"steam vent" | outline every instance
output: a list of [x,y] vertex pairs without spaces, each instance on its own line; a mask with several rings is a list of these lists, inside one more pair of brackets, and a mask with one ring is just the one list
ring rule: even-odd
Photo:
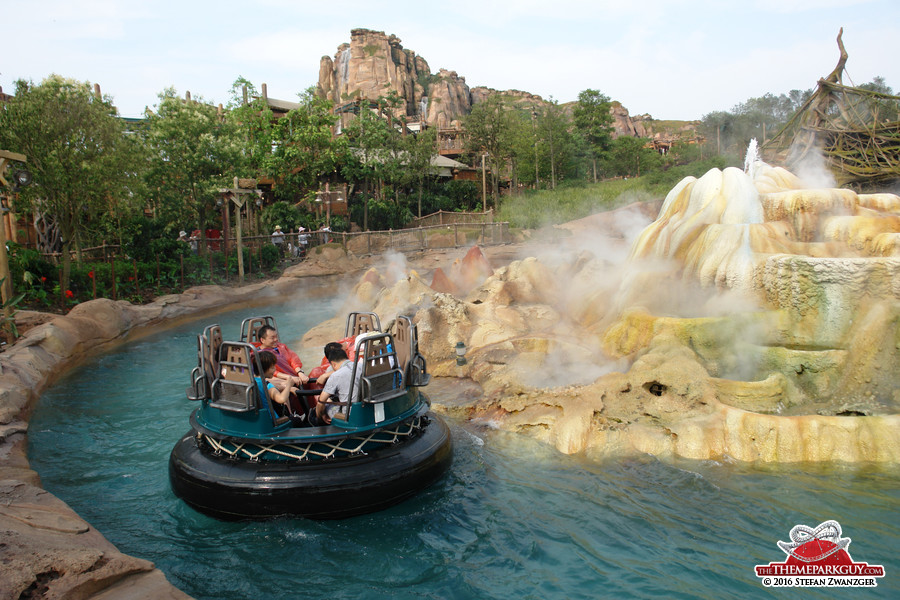
[[[349,304],[387,315],[415,312],[422,349],[435,376],[471,379],[482,388],[470,398],[443,406],[491,426],[534,435],[566,453],[584,452],[595,458],[639,452],[664,457],[761,462],[834,461],[900,463],[900,393],[895,385],[900,366],[900,197],[892,194],[858,194],[846,189],[810,187],[789,171],[759,162],[752,144],[745,169],[711,170],[699,179],[687,177],[668,193],[657,218],[637,235],[625,260],[616,262],[613,253],[573,242],[570,250],[521,260],[494,271],[477,247],[429,284],[414,271],[393,282],[373,270],[357,286]],[[459,366],[451,349],[461,340],[467,348],[466,363]],[[327,323],[308,334],[308,342],[340,324]],[[595,229],[584,237],[595,241],[607,233]]]

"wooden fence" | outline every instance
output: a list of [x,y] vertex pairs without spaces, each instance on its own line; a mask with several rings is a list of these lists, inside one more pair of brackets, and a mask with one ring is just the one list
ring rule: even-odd
[[334,233],[332,238],[334,242],[340,243],[345,250],[356,255],[377,254],[387,251],[408,252],[429,249],[463,247],[475,244],[482,246],[503,244],[511,241],[509,233],[509,223],[505,222],[497,223],[485,222],[483,223],[456,223],[398,230],[345,233]]
[[405,229],[455,224],[492,223],[494,220],[493,208],[485,212],[463,212],[441,211],[422,217],[413,219],[410,223],[405,226]]

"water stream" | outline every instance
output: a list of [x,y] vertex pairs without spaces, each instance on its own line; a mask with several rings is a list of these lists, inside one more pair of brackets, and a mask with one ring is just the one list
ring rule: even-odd
[[[527,438],[451,421],[455,452],[450,476],[412,500],[383,512],[335,522],[316,522],[299,519],[223,523],[194,512],[173,495],[167,481],[167,458],[172,445],[186,429],[192,405],[183,395],[195,357],[195,336],[205,323],[194,323],[137,341],[91,361],[44,393],[29,424],[29,457],[47,489],[62,498],[124,552],[153,561],[175,585],[198,599],[287,598],[592,598],[601,597],[728,598],[769,597],[752,570],[755,564],[785,559],[776,545],[799,522],[814,527],[826,519],[837,519],[852,542],[849,551],[854,560],[885,565],[886,575],[875,589],[851,591],[854,597],[895,598],[900,590],[900,529],[895,518],[900,494],[900,469],[811,465],[758,467],[714,462],[663,463],[650,456],[597,462],[582,456],[568,457]],[[284,341],[295,341],[311,326],[335,314],[330,299],[306,299],[301,307],[282,305],[253,313],[275,315]],[[828,598],[846,595],[847,590],[779,590],[778,596]],[[227,337],[237,331],[241,319],[252,315],[243,311],[216,317]]]

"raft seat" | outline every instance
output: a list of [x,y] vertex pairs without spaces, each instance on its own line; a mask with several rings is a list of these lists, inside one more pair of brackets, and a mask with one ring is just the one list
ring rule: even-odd
[[219,353],[222,343],[221,328],[217,325],[211,325],[206,328],[203,333],[198,335],[198,366],[193,369],[191,375],[191,386],[187,392],[188,398],[196,401],[210,398],[212,394],[212,383],[217,378]]
[[211,406],[231,412],[247,412],[268,407],[268,412],[272,417],[273,425],[280,425],[291,420],[290,417],[278,414],[269,398],[260,396],[251,365],[255,357],[255,349],[249,344],[241,342],[223,342],[221,353],[223,357],[219,362],[220,376],[214,382]]
[[354,337],[371,332],[381,332],[381,327],[380,320],[377,314],[373,313],[359,312],[351,312],[348,317],[344,338]]
[[207,354],[208,342],[206,338],[202,333],[197,336],[198,354],[198,365],[192,369],[191,376],[191,384],[186,390],[187,399],[194,401],[198,401],[209,398],[210,394],[209,379],[205,370],[206,362],[205,358]]
[[258,316],[243,320],[241,326],[241,341],[251,343],[258,342],[258,332],[260,328],[267,325],[277,330],[274,317],[270,316]]
[[258,408],[256,384],[253,378],[251,366],[252,345],[238,342],[223,342],[221,349],[222,358],[219,362],[219,371],[212,388],[212,401],[209,405],[223,410],[235,412],[247,412]]
[[204,363],[204,371],[209,387],[215,381],[219,368],[220,355],[223,342],[223,338],[220,325],[216,324],[210,326],[205,329],[203,335],[207,343],[206,351],[203,357]]
[[417,327],[408,316],[399,315],[394,326],[394,345],[398,358],[398,366],[403,374],[405,386],[427,386],[431,377],[427,372],[427,367],[425,359],[418,351],[418,342]]
[[405,376],[412,352],[411,328],[414,327],[408,317],[402,316],[398,316],[394,324],[393,333],[394,349],[397,355],[398,367]]
[[357,357],[362,357],[362,361],[354,368],[363,367],[363,372],[360,378],[360,398],[363,402],[374,403],[381,403],[405,394],[403,383],[403,373],[399,366],[393,338],[390,333],[376,332],[371,332],[357,337]]

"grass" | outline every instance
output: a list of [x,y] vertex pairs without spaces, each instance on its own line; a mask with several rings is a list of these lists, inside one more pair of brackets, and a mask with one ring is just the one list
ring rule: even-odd
[[662,200],[675,185],[685,177],[690,176],[700,177],[710,169],[730,166],[733,161],[718,157],[714,159],[704,160],[635,178],[609,180],[594,184],[581,182],[561,185],[554,190],[527,190],[520,195],[503,197],[499,213],[499,219],[510,223],[510,227],[531,229],[547,225],[559,224],[641,201]]
[[522,195],[505,197],[502,202],[499,213],[500,220],[509,222],[511,227],[524,228],[537,228],[545,225],[558,224],[585,217],[598,212],[602,212],[639,201],[648,201],[663,198],[672,186],[648,183],[639,178],[632,178],[587,184],[560,186],[553,190],[527,190]]

